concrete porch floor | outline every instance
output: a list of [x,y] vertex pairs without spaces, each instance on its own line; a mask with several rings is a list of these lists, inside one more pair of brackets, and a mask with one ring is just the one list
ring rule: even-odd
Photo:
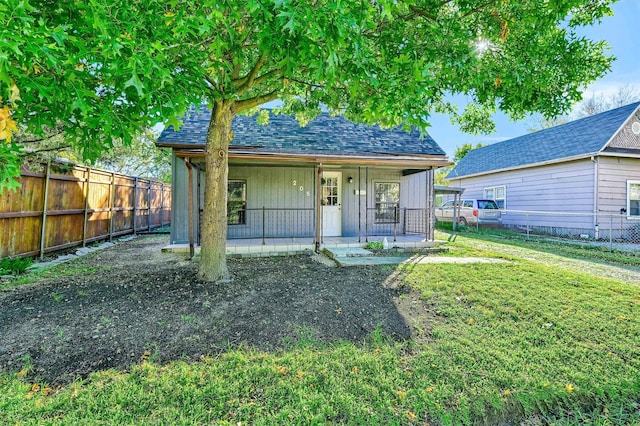
[[[230,256],[243,256],[260,257],[288,255],[309,252],[315,249],[313,237],[306,238],[266,238],[263,245],[263,239],[233,239],[227,240],[226,254]],[[435,246],[439,243],[432,241],[425,241],[424,235],[398,235],[393,242],[393,236],[386,236],[390,247],[407,248],[430,248]],[[364,247],[366,243],[364,236],[359,242],[357,237],[325,237],[321,245],[321,249],[341,247]],[[163,252],[189,253],[189,244],[171,244],[162,248]],[[368,241],[383,241],[384,236],[369,236]],[[200,247],[196,245],[195,252],[199,253]]]

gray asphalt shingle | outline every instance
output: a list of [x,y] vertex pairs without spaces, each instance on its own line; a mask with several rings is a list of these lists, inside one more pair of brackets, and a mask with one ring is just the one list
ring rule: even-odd
[[526,165],[596,153],[601,150],[614,134],[638,107],[640,102],[629,105],[539,131],[470,151],[446,177],[450,179],[498,170],[508,169]]
[[[250,149],[256,152],[321,154],[340,155],[357,155],[378,156],[382,154],[419,155],[445,155],[445,153],[427,133],[421,137],[419,130],[405,131],[400,128],[386,130],[376,126],[370,126],[354,123],[340,116],[334,116],[324,113],[302,128],[292,116],[270,114],[269,124],[265,126],[257,123],[255,116],[235,116],[233,122],[234,137],[230,149]],[[199,112],[192,111],[184,120],[184,124],[177,133],[171,125],[163,131],[158,140],[159,144],[171,144],[196,148],[204,147],[210,115],[209,111],[203,109]]]

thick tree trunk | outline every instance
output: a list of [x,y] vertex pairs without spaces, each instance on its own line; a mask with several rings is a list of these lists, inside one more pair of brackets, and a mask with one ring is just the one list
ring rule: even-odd
[[226,262],[227,210],[228,151],[229,145],[233,138],[232,125],[233,114],[231,109],[232,105],[224,102],[216,102],[213,109],[207,135],[206,150],[206,169],[204,207],[201,227],[201,258],[198,276],[201,280],[211,282],[230,279]]

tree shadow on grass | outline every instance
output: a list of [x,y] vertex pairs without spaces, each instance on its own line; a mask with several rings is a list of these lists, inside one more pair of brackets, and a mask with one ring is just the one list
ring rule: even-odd
[[[640,259],[635,251],[626,251],[614,249],[613,253],[609,252],[608,245],[597,245],[576,241],[569,241],[555,240],[548,238],[533,238],[526,240],[517,233],[501,230],[496,233],[489,230],[483,230],[479,233],[474,230],[469,231],[462,231],[457,235],[480,242],[485,241],[491,243],[495,243],[519,249],[531,250],[535,252],[551,254],[571,261],[576,260],[630,272],[629,276],[633,279],[633,275],[640,273]],[[456,235],[452,235],[454,242]],[[617,277],[621,274],[613,274]]]

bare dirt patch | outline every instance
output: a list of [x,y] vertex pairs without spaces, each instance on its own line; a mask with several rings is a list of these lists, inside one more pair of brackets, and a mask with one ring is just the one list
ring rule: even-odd
[[125,369],[147,357],[161,363],[177,360],[197,360],[206,355],[214,355],[239,345],[247,345],[263,351],[275,351],[309,338],[323,342],[348,341],[359,343],[366,341],[377,327],[392,338],[400,340],[426,336],[431,314],[417,296],[398,286],[398,274],[389,266],[335,268],[314,260],[312,256],[269,258],[229,259],[229,267],[234,277],[232,282],[221,284],[200,283],[195,277],[197,265],[187,261],[180,255],[160,253],[160,248],[167,243],[167,237],[143,237],[78,259],[63,266],[69,270],[69,275],[52,278],[42,277],[35,283],[0,292],[0,370],[16,371],[30,365],[29,379],[56,384],[64,384],[98,370],[110,368]]

